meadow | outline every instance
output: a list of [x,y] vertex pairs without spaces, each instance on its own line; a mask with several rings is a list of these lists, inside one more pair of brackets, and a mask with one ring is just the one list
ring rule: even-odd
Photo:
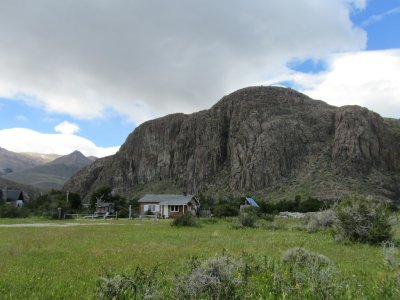
[[[299,220],[276,218],[274,222],[278,225],[274,230],[262,227],[239,229],[231,228],[237,219],[229,219],[214,221],[204,220],[201,227],[188,228],[184,227],[179,228],[170,226],[171,220],[161,220],[157,222],[150,220],[72,220],[52,221],[40,219],[0,219],[0,299],[95,299],[96,285],[100,277],[110,274],[130,274],[139,266],[145,270],[150,270],[156,265],[162,274],[166,291],[170,290],[175,275],[188,270],[188,262],[192,257],[207,258],[226,252],[233,256],[239,256],[244,253],[262,261],[266,256],[279,261],[287,248],[300,247],[325,255],[333,262],[348,286],[349,292],[346,298],[375,299],[385,296],[394,299],[400,297],[399,287],[396,283],[397,273],[387,263],[381,247],[363,244],[351,243],[337,243],[329,232],[309,233],[298,228]],[[55,226],[51,227],[2,227],[4,225],[46,223]],[[399,240],[400,232],[397,226],[395,237]]]

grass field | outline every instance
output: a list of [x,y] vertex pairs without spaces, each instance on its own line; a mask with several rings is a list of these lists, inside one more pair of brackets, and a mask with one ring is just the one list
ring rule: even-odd
[[[170,220],[161,220],[155,223],[151,220],[90,220],[52,221],[37,219],[14,220],[0,219],[0,299],[94,299],[97,279],[106,274],[128,274],[133,272],[137,265],[149,270],[157,264],[164,275],[167,286],[173,280],[174,274],[188,269],[188,260],[192,257],[208,258],[225,251],[234,256],[238,256],[245,252],[259,258],[270,257],[279,260],[286,249],[294,247],[302,247],[323,254],[332,260],[353,290],[360,291],[358,297],[372,299],[379,296],[380,287],[389,281],[393,281],[396,275],[386,262],[381,247],[359,244],[341,244],[336,242],[328,232],[309,233],[296,230],[297,220],[279,219],[275,220],[286,227],[278,230],[268,230],[263,228],[249,229],[232,229],[232,220],[224,220],[213,223],[205,223],[199,228],[178,228],[170,226]],[[3,224],[17,224],[41,223],[49,223],[54,225],[83,224],[82,226],[58,227],[1,227]],[[395,237],[399,239],[399,230]],[[391,294],[398,293],[398,289]],[[348,298],[354,298],[354,294]]]

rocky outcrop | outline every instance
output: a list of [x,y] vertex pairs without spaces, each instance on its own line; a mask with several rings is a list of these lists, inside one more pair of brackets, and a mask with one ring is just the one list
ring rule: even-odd
[[[78,173],[67,182],[64,188],[84,195],[101,186],[106,185],[127,190],[140,184],[150,182],[167,180],[173,182],[183,190],[192,193],[206,189],[211,185],[220,185],[222,189],[243,192],[272,190],[298,176],[300,171],[309,169],[312,161],[328,160],[324,166],[334,172],[338,178],[348,177],[366,176],[375,170],[382,172],[398,174],[400,167],[400,146],[394,139],[393,127],[397,126],[393,121],[390,126],[378,115],[358,106],[334,107],[320,101],[314,100],[294,90],[276,87],[249,87],[235,92],[223,98],[210,109],[189,115],[175,114],[144,123],[131,133],[116,155],[98,160]],[[320,154],[328,152],[328,156]]]
[[338,109],[335,115],[335,134],[332,152],[332,159],[341,174],[346,175],[368,174],[374,168],[389,171],[393,171],[397,169],[395,155],[399,150],[394,147],[389,130],[379,115],[368,110],[368,109],[355,106],[346,106]]

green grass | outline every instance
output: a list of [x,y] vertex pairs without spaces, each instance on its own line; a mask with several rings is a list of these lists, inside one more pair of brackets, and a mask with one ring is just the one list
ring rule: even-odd
[[[206,258],[219,254],[225,250],[233,256],[240,256],[244,251],[262,260],[265,256],[280,259],[283,252],[289,248],[300,246],[324,255],[332,260],[353,289],[364,291],[364,295],[373,297],[382,284],[396,275],[386,264],[380,247],[360,244],[340,244],[335,242],[330,234],[322,232],[310,234],[304,231],[295,230],[298,221],[277,218],[276,222],[283,223],[287,229],[267,230],[262,228],[250,229],[232,229],[232,220],[219,221],[214,224],[205,224],[200,228],[178,228],[170,226],[171,220],[161,220],[155,223],[151,220],[84,220],[52,221],[40,219],[24,219],[20,220],[0,219],[0,224],[25,223],[38,223],[43,222],[55,224],[78,223],[98,225],[94,226],[56,227],[26,227],[10,228],[0,227],[0,299],[94,299],[97,278],[107,273],[116,274],[125,274],[132,273],[138,265],[148,270],[157,264],[164,274],[167,282],[171,282],[174,274],[188,269],[187,261],[194,256]],[[100,225],[105,222],[112,225]],[[398,230],[395,237],[399,237]]]

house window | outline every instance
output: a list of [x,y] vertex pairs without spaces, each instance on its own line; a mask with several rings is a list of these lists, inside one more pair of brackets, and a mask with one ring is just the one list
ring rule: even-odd
[[148,205],[144,205],[144,211],[146,212],[150,210],[152,212],[158,212],[159,210],[159,205],[154,204],[150,204]]
[[179,212],[179,205],[171,205],[169,206],[170,208],[170,212]]

